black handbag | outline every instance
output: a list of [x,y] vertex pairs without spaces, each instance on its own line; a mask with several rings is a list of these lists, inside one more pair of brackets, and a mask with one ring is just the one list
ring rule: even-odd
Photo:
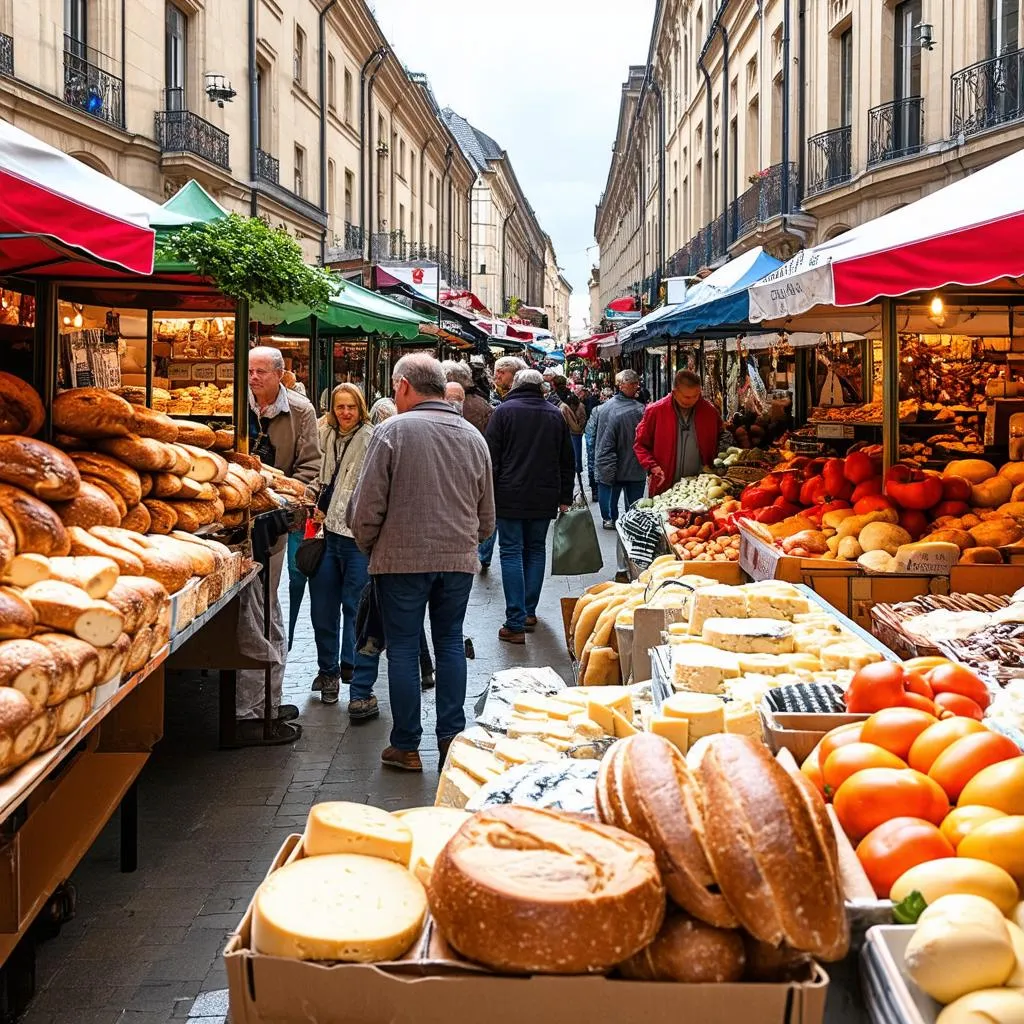
[[317,573],[323,560],[326,548],[326,538],[322,535],[305,539],[299,544],[295,554],[295,564],[299,571],[308,578],[314,577]]
[[379,592],[375,577],[370,576],[361,596],[356,616],[356,648],[358,653],[371,657],[378,655],[385,649],[385,642]]

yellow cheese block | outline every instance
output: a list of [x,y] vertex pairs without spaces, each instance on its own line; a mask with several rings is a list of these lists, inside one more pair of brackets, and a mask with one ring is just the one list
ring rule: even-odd
[[435,805],[446,807],[463,808],[481,787],[481,783],[463,770],[453,765],[449,765],[441,774],[435,799]]
[[610,647],[594,647],[591,651],[583,675],[583,681],[587,686],[614,685],[621,683],[620,663],[618,653]]
[[499,776],[508,767],[490,752],[478,748],[467,742],[456,740],[450,747],[448,758],[450,764],[461,769],[481,783],[487,782]]
[[558,699],[563,701],[570,702],[585,710],[589,702],[599,703],[613,708],[628,717],[632,715],[632,699],[629,688],[624,686],[590,687],[582,686],[568,688],[558,694]]
[[470,816],[469,812],[455,808],[430,806],[393,812],[412,832],[413,844],[409,867],[423,885],[427,886],[436,859],[448,841]]
[[558,719],[568,719],[569,715],[578,710],[576,706],[557,697],[550,697],[539,695],[522,693],[513,699],[513,707],[516,712],[521,714],[525,712],[541,713],[547,717]]
[[674,694],[664,700],[661,706],[662,716],[685,719],[689,723],[688,738],[691,745],[698,739],[708,735],[724,732],[725,728],[724,702],[713,695],[682,691]]
[[587,716],[605,731],[608,735],[617,738],[623,738],[636,734],[637,730],[633,726],[624,716],[614,709],[595,702],[588,702]]
[[507,734],[511,739],[524,736],[547,737],[567,741],[571,740],[571,730],[567,722],[546,719],[542,721],[535,721],[515,715],[509,717],[507,730]]
[[495,756],[510,765],[515,765],[541,761],[552,761],[561,760],[561,754],[541,739],[530,737],[511,739],[506,737],[497,741],[494,751]]
[[303,843],[305,854],[309,857],[333,854],[358,854],[392,861],[408,866],[413,840],[410,830],[389,812],[369,805],[350,802],[337,801],[320,803],[313,806],[309,812]]
[[406,868],[393,862],[355,854],[333,854],[306,858],[287,865],[272,873],[260,886],[253,900],[252,947],[259,954],[312,961],[374,962],[391,960],[406,954],[421,933],[427,909],[426,893],[420,881]]
[[725,706],[725,733],[742,735],[759,740],[763,739],[761,722],[757,711],[749,704],[731,702]]
[[685,754],[689,748],[689,722],[684,718],[678,718],[666,716],[655,716],[650,721],[649,731],[666,739],[679,749],[681,753]]
[[578,711],[569,718],[568,723],[572,730],[574,742],[585,742],[595,739],[599,739],[612,734],[607,732],[604,726],[588,715],[587,711]]

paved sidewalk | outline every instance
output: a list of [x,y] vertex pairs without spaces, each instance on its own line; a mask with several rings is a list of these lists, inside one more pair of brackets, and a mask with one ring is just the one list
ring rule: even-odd
[[[140,781],[140,867],[134,874],[119,874],[117,821],[103,833],[72,878],[78,892],[78,913],[57,938],[38,947],[37,994],[22,1024],[158,1024],[178,1020],[223,1024],[226,1007],[226,979],[219,954],[285,837],[302,829],[309,807],[316,801],[344,799],[397,808],[433,803],[437,772],[433,693],[424,694],[424,774],[412,775],[381,768],[378,758],[390,731],[385,659],[377,692],[383,710],[379,720],[351,727],[345,713],[345,692],[338,707],[325,707],[309,692],[317,661],[307,605],[303,607],[286,677],[286,700],[302,708],[303,737],[293,746],[224,752],[216,749],[217,681],[213,675],[169,678],[165,734]],[[505,613],[497,551],[489,574],[475,579],[465,631],[473,640],[477,658],[469,663],[467,715],[493,672],[516,665],[549,665],[569,680],[570,668],[564,649],[559,597],[578,594],[589,583],[612,577],[615,570],[615,533],[602,531],[597,519],[606,568],[594,578],[548,578],[538,612],[541,623],[524,648],[496,640]],[[287,605],[287,578],[282,581],[282,602]]]

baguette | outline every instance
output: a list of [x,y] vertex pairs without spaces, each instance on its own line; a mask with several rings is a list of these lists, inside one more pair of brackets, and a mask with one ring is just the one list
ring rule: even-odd
[[34,636],[33,641],[45,646],[53,653],[61,652],[74,666],[73,679],[69,696],[74,696],[89,690],[98,682],[99,664],[99,655],[96,647],[76,637],[58,633],[47,633]]
[[40,396],[30,384],[11,373],[0,371],[0,432],[32,437],[40,431],[45,421],[45,410]]
[[178,489],[172,497],[182,500],[199,500],[205,492],[205,488],[213,485],[201,484],[187,476],[177,477],[180,484]]
[[152,493],[153,481],[152,473],[144,472],[139,472],[140,484],[140,501]]
[[0,687],[12,687],[25,695],[38,713],[46,707],[52,686],[55,682],[60,670],[56,661],[46,646],[33,639],[19,639],[0,642]]
[[41,734],[33,749],[31,737],[27,737],[19,743],[18,739],[22,734],[36,719],[41,717],[28,699],[22,692],[11,687],[0,687],[0,772],[8,772],[26,760],[23,756],[26,750],[30,750],[29,757],[37,750],[42,738]]
[[215,438],[213,448],[225,454],[234,448],[235,440],[235,433],[233,429],[220,429],[215,431]]
[[2,582],[16,587],[23,588],[41,580],[51,578],[50,565],[50,558],[37,554],[16,555],[12,560],[5,571]]
[[78,438],[101,439],[125,437],[131,434],[132,418],[132,406],[127,401],[110,391],[95,387],[84,387],[67,390],[57,395],[52,404],[52,420],[55,431]]
[[174,458],[174,462],[170,469],[170,471],[180,476],[185,476],[191,470],[193,463],[192,457],[183,445],[178,442],[170,446]]
[[31,636],[37,622],[37,616],[31,604],[23,597],[23,593],[6,586],[0,586],[0,640],[26,638]]
[[137,555],[125,548],[109,544],[99,537],[80,527],[71,527],[69,531],[71,554],[75,556],[85,556],[90,555],[108,558],[116,563],[121,574],[131,576],[141,576],[144,572],[143,563]]
[[217,561],[212,551],[200,545],[174,537],[152,537],[153,545],[157,550],[167,550],[190,559],[192,570],[192,575],[203,577],[207,576],[215,572],[217,568]]
[[130,509],[120,524],[121,528],[140,534],[145,534],[150,531],[152,523],[152,517],[146,506],[140,503]]
[[17,486],[45,501],[68,500],[78,493],[79,473],[74,463],[67,454],[42,441],[10,434],[2,434],[0,438],[0,481]]
[[142,488],[140,475],[136,470],[110,455],[93,452],[71,452],[70,457],[80,472],[92,478],[100,478],[118,489],[127,507],[135,505],[142,499]]
[[138,557],[144,569],[139,575],[148,576],[162,584],[171,593],[178,591],[187,583],[192,574],[190,559],[182,553],[158,549],[149,543],[150,539],[127,531],[100,527],[95,527],[95,536],[115,546],[123,546]]
[[231,451],[225,455],[227,461],[257,472],[262,471],[263,465],[259,457],[246,453]]
[[98,441],[97,446],[100,451],[115,457],[137,471],[157,472],[170,470],[175,465],[176,455],[171,446],[153,439],[131,435],[126,437],[106,438]]
[[133,405],[132,416],[132,429],[135,434],[168,443],[178,440],[179,431],[178,424],[166,414],[150,409],[143,405]]
[[212,449],[216,442],[216,434],[211,428],[204,424],[187,420],[178,420],[177,424],[178,430],[178,441],[203,449]]
[[151,518],[150,533],[155,534],[167,534],[178,524],[178,515],[173,506],[164,501],[153,498],[146,498],[143,503]]
[[246,508],[252,503],[252,493],[239,477],[233,477],[229,472],[227,479],[217,486],[220,497],[223,502],[226,511],[234,511]]
[[57,513],[47,504],[17,487],[0,483],[0,510],[12,529],[15,537],[17,553],[36,553],[44,555],[66,555],[69,550],[69,540],[65,527]]
[[154,473],[151,496],[156,499],[163,499],[177,496],[182,490],[182,482],[184,478],[169,472]]
[[82,477],[83,482],[87,482],[91,485],[100,489],[109,497],[118,511],[119,521],[127,515],[128,507],[124,497],[114,484],[104,479],[84,473]]
[[88,528],[95,525],[114,526],[119,525],[124,515],[105,489],[83,477],[78,495],[69,501],[54,503],[54,509],[65,527],[80,526]]
[[57,709],[58,718],[57,733],[59,738],[63,738],[78,729],[91,710],[93,701],[93,693],[90,691],[79,695],[71,697]]
[[123,616],[111,605],[103,601],[92,599],[82,588],[57,580],[47,580],[33,584],[23,591],[23,597],[32,607],[40,624],[56,630],[70,633],[98,647],[109,646],[123,630]]
[[73,584],[84,590],[91,598],[102,599],[117,581],[120,571],[116,562],[107,557],[88,555],[82,556],[57,557],[49,560],[50,578]]
[[225,458],[219,454],[193,445],[184,444],[180,445],[187,451],[192,460],[192,468],[186,475],[201,483],[206,482],[219,483],[223,481],[227,474],[229,464]]

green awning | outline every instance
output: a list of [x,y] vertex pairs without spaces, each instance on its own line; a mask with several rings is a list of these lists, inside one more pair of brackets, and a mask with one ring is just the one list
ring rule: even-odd
[[416,313],[407,307],[349,281],[340,281],[337,291],[324,309],[315,311],[306,306],[292,305],[277,308],[261,304],[254,304],[249,312],[253,319],[268,325],[279,325],[282,333],[308,336],[312,329],[311,317],[316,314],[319,333],[328,335],[333,332],[377,334],[413,339],[419,336],[419,325],[431,322],[429,318]]
[[209,223],[227,216],[229,212],[222,206],[194,179],[190,179],[178,192],[163,204],[162,209],[176,215],[181,215],[193,222]]

